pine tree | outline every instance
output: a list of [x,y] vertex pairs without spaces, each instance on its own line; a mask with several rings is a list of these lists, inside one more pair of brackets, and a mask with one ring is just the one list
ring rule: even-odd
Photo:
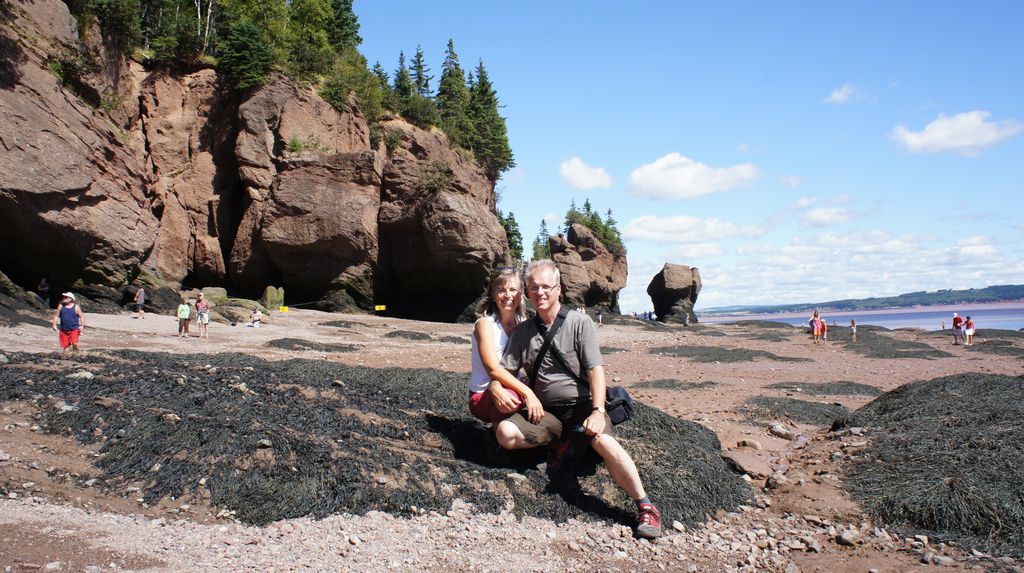
[[415,92],[422,97],[429,98],[431,95],[429,83],[433,76],[429,75],[429,69],[426,64],[423,51],[421,46],[417,45],[417,49],[411,64],[411,70]]
[[604,223],[607,227],[617,232],[618,232],[617,225],[617,221],[613,217],[612,209],[610,208],[606,211],[606,215]]
[[533,251],[532,260],[549,259],[551,258],[550,242],[550,237],[546,221],[542,219],[539,232],[533,243]]
[[514,262],[522,261],[523,252],[522,236],[517,222],[514,217],[514,214],[510,211],[506,217],[499,209],[498,217],[505,231],[511,257]]
[[333,16],[327,29],[329,41],[337,52],[341,53],[344,48],[355,48],[363,41],[359,34],[359,24],[352,7],[353,0],[331,0]]
[[512,152],[508,142],[507,130],[504,118],[500,116],[498,100],[483,63],[481,60],[476,71],[475,80],[470,91],[469,117],[473,127],[473,133],[470,139],[471,148],[478,162],[492,181],[496,181],[500,174],[515,165]]
[[262,85],[273,62],[274,57],[271,47],[263,41],[264,34],[258,27],[246,21],[241,21],[230,26],[223,42],[218,64],[218,69],[228,83],[243,91]]
[[370,123],[377,120],[382,112],[384,95],[382,91],[380,78],[368,69],[366,61],[355,47],[345,47],[338,54],[334,65],[320,92],[322,98],[337,109],[344,110],[350,93],[354,93],[358,107]]
[[246,22],[261,30],[263,42],[271,47],[276,61],[281,62],[286,61],[290,42],[290,34],[289,7],[286,0],[221,0],[220,5],[222,12],[221,22],[231,24]]
[[414,86],[405,60],[404,51],[399,54],[399,65],[394,74],[393,90],[397,98],[400,106],[405,103],[412,94],[414,90]]
[[447,134],[452,142],[463,147],[469,148],[472,125],[467,115],[470,93],[466,83],[465,73],[460,66],[454,46],[453,40],[449,39],[444,62],[442,66],[441,76],[435,101],[438,109],[442,128]]
[[390,83],[390,77],[378,60],[373,67],[372,72],[378,80],[381,94],[381,105],[383,109],[394,111],[398,109],[396,97]]
[[588,216],[590,216],[593,212],[592,206],[589,200],[589,198],[586,198],[583,207],[583,213]]

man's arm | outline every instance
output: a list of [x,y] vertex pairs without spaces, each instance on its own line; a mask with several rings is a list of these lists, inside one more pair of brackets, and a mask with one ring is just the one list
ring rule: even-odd
[[57,325],[59,318],[60,311],[60,307],[59,307],[55,310],[54,315],[52,321],[52,327],[54,330],[58,330]]
[[605,409],[606,385],[603,366],[596,366],[589,369],[588,373],[592,404],[592,413],[583,421],[583,426],[587,434],[591,436],[598,436],[605,428]]
[[84,316],[81,310],[80,305],[76,304],[75,307],[76,314],[79,320],[79,329],[80,331],[84,329]]

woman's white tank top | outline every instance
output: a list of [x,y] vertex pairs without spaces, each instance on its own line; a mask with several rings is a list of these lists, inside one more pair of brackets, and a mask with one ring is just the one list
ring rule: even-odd
[[[471,344],[471,361],[472,367],[469,385],[470,392],[474,393],[481,392],[487,389],[491,379],[481,359],[479,349],[479,342],[474,332]],[[495,316],[484,316],[477,321],[485,321],[492,330],[492,338],[495,344],[492,350],[500,359],[508,343],[509,338],[500,322],[500,318]]]

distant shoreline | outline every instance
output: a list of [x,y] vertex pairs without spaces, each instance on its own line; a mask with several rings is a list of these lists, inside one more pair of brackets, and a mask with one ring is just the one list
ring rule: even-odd
[[[864,310],[834,310],[824,307],[818,309],[821,313],[830,316],[865,316],[885,314],[909,314],[923,311],[934,312],[946,311],[963,313],[973,309],[986,310],[1024,310],[1024,301],[1019,302],[973,303],[958,305],[945,304],[941,305],[927,305]],[[748,312],[732,313],[713,313],[705,314],[697,311],[698,320],[707,319],[719,322],[734,320],[773,318],[797,318],[810,315],[813,310],[802,310],[804,311],[766,312],[752,313]]]

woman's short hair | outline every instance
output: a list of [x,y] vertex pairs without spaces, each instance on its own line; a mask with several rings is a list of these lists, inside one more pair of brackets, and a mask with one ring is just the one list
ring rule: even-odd
[[526,311],[523,292],[523,281],[519,274],[518,269],[503,267],[493,271],[490,278],[488,290],[486,296],[477,307],[476,313],[477,317],[493,316],[498,314],[497,306],[494,300],[494,294],[497,289],[514,280],[520,287],[520,292],[516,308],[516,316],[520,322],[526,317]]

